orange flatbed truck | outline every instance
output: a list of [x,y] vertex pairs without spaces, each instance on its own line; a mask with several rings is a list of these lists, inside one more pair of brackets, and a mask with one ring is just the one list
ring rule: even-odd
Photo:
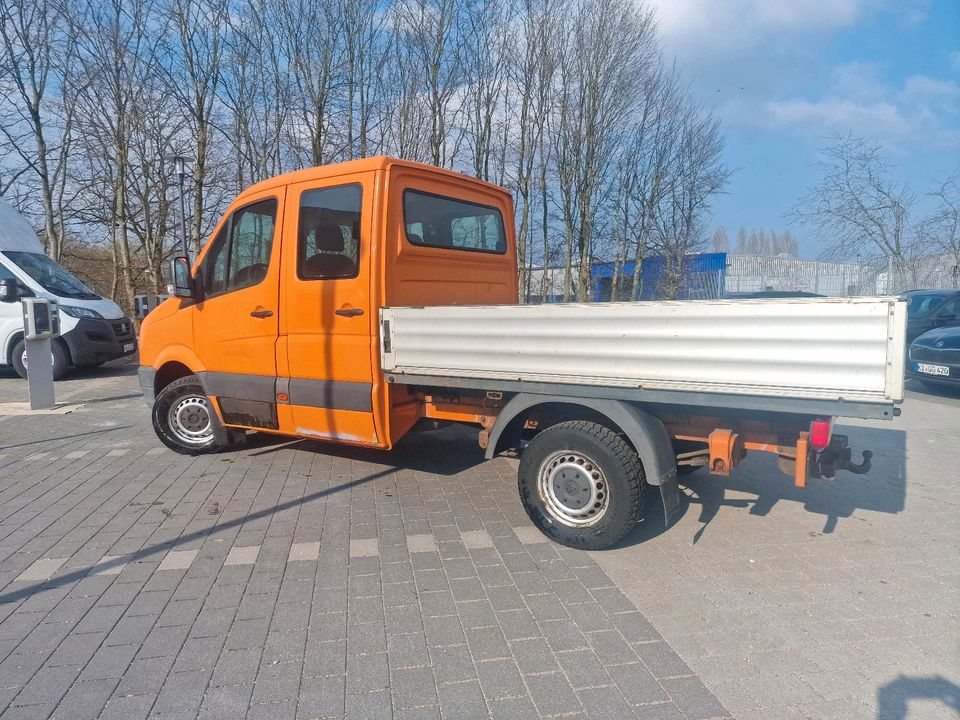
[[798,487],[812,478],[832,479],[837,470],[868,471],[870,454],[855,464],[845,437],[831,432],[834,415],[891,419],[903,398],[904,303],[894,298],[519,305],[512,200],[506,189],[450,171],[384,156],[295,171],[254,185],[237,196],[193,265],[183,257],[170,263],[174,295],[149,314],[141,327],[140,381],[159,439],[178,453],[195,454],[236,447],[250,430],[390,450],[406,433],[452,422],[474,426],[488,457],[510,450],[520,453],[518,492],[531,519],[549,538],[572,547],[599,549],[617,542],[639,520],[645,485],[659,487],[668,524],[680,506],[677,475],[703,468],[727,476],[751,450],[773,453]]

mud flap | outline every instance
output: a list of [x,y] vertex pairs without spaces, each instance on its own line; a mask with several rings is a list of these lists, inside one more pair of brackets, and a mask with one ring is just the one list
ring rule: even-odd
[[681,510],[677,476],[674,471],[668,478],[664,478],[659,486],[663,505],[665,520],[665,527],[670,527],[674,520],[678,518]]

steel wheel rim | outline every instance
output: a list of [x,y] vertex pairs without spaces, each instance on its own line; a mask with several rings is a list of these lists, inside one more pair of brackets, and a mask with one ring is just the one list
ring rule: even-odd
[[596,524],[604,517],[609,507],[609,487],[603,472],[593,459],[579,451],[562,450],[551,454],[541,464],[538,474],[538,493],[551,517],[569,527],[586,527]]
[[209,407],[206,397],[192,395],[180,399],[172,404],[167,414],[168,425],[173,435],[182,442],[189,445],[203,445],[209,440],[213,433]]
[[[24,350],[21,357],[21,361],[24,368],[28,369],[27,355],[27,351]],[[56,361],[52,351],[51,354],[51,365],[55,367]]]

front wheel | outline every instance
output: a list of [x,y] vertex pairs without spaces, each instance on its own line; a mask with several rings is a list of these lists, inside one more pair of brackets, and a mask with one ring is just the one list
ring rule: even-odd
[[[59,380],[64,376],[69,368],[69,361],[67,353],[61,344],[55,339],[51,341],[51,348],[53,371],[53,380]],[[24,339],[20,339],[14,346],[11,355],[12,363],[15,370],[20,377],[26,379],[28,375],[26,345]]]
[[198,379],[194,374],[174,381],[162,389],[157,395],[152,411],[153,426],[160,440],[171,449],[181,454],[194,455],[220,450],[228,446],[228,437]]
[[635,525],[641,516],[644,472],[637,454],[621,436],[605,426],[590,421],[568,421],[549,427],[534,437],[522,454],[518,476],[518,484],[521,500],[530,518],[544,534],[558,543],[579,549],[596,550],[607,548],[623,538]]

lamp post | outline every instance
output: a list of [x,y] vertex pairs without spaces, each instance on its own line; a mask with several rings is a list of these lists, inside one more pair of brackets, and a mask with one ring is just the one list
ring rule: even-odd
[[185,194],[184,190],[186,173],[185,166],[187,158],[176,154],[173,158],[175,172],[178,178],[180,213],[181,237],[182,251],[183,255],[189,259],[189,255],[187,237],[185,209]]

